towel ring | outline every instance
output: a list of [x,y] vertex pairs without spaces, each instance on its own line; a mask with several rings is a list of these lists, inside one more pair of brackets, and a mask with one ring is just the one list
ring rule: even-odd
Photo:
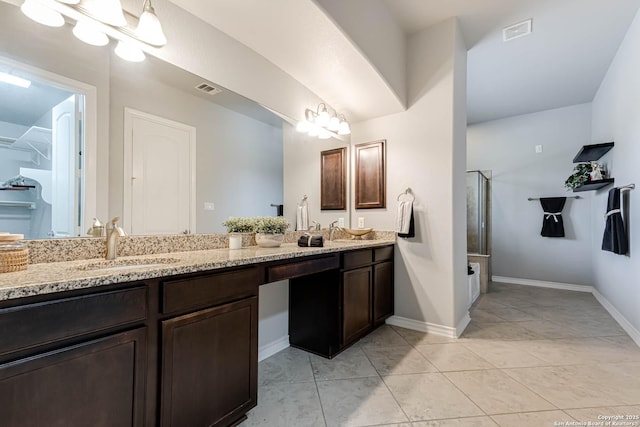
[[404,192],[400,193],[397,198],[397,201],[400,201],[403,196],[407,196],[411,197],[410,201],[415,201],[415,197],[412,192],[410,188],[407,188]]

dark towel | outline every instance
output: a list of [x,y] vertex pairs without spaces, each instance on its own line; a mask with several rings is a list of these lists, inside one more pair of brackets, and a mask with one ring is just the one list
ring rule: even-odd
[[398,237],[408,238],[412,238],[415,237],[415,232],[414,215],[413,206],[412,204],[410,218],[409,229],[407,233],[406,234],[398,233]]
[[540,198],[540,202],[544,212],[542,229],[541,232],[541,236],[548,237],[565,237],[562,214],[560,214],[564,206],[567,197],[555,197],[553,198]]
[[298,246],[301,247],[323,247],[324,240],[324,236],[312,236],[308,234],[303,234],[298,240]]
[[609,251],[614,253],[623,255],[628,252],[628,242],[627,235],[622,215],[620,209],[620,188],[614,188],[609,190],[607,207],[606,224],[602,244],[602,250]]

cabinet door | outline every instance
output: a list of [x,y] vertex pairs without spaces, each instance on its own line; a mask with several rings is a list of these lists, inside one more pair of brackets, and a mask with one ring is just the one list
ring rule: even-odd
[[2,426],[8,427],[27,426],[54,426],[67,427],[104,426],[143,426],[144,385],[146,350],[146,327],[118,334],[0,365],[0,400],[2,404]]
[[374,266],[373,289],[374,287],[373,298],[373,310],[374,324],[377,325],[383,323],[385,319],[393,314],[394,304],[393,273],[393,262],[384,262]]
[[198,427],[227,425],[241,417],[257,403],[257,298],[253,297],[236,302],[188,314],[162,322],[162,392],[161,412],[162,426],[181,426]]
[[372,271],[371,267],[366,267],[349,271],[343,272],[342,294],[343,326],[342,345],[344,346],[349,344],[362,336],[372,328]]

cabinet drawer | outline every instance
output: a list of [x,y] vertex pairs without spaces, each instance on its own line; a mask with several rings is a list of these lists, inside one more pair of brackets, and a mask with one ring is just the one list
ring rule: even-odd
[[339,268],[338,256],[330,256],[321,258],[272,266],[267,268],[267,283],[272,282],[299,277]]
[[349,269],[371,264],[373,261],[372,256],[373,254],[371,249],[365,249],[348,252],[343,254],[343,269]]
[[88,295],[20,306],[0,310],[0,355],[82,335],[144,320],[147,316],[147,289],[145,285],[137,288]]
[[162,313],[169,313],[211,306],[258,294],[258,268],[248,268],[246,269],[217,273],[177,280],[167,281],[162,282]]
[[374,249],[374,261],[377,262],[381,261],[385,261],[393,259],[394,250],[394,246],[389,246],[385,247],[379,248]]

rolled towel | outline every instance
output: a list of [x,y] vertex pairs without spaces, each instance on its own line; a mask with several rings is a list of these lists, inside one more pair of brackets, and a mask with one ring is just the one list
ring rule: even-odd
[[298,247],[324,247],[324,236],[313,236],[309,234],[303,234],[298,240]]

